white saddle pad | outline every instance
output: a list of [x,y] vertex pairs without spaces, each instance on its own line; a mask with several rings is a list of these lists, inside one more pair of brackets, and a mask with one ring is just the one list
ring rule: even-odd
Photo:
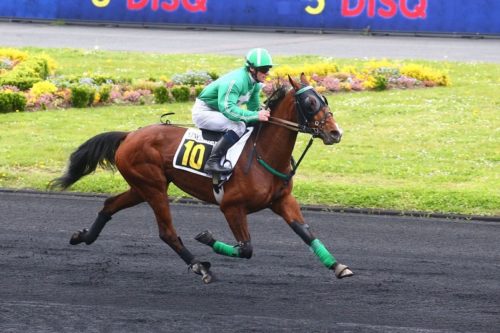
[[[213,176],[207,174],[203,171],[205,163],[209,156],[213,146],[215,145],[217,141],[211,141],[203,138],[201,130],[197,128],[189,128],[184,135],[176,152],[174,158],[174,168],[180,169],[210,178]],[[248,139],[253,131],[253,127],[249,127],[246,132],[228,151],[223,162],[223,165],[228,166],[235,166]],[[229,179],[230,175],[226,175],[225,179]]]

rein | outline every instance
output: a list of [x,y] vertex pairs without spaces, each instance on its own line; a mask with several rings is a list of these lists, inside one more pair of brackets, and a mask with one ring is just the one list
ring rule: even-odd
[[[311,146],[313,142],[314,137],[311,137],[305,149],[296,163],[292,155],[291,159],[292,169],[290,173],[289,174],[285,174],[280,172],[273,168],[267,163],[263,160],[261,156],[257,156],[257,161],[269,172],[285,181],[285,183],[288,183],[295,174],[299,166],[305,155]],[[253,151],[255,151],[255,146],[256,142],[255,141]]]
[[[309,134],[312,135],[305,149],[302,153],[298,161],[296,163],[292,155],[291,160],[292,169],[290,173],[286,174],[278,171],[272,167],[259,155],[256,158],[259,164],[261,164],[267,171],[288,183],[295,174],[299,166],[312,144],[314,138],[319,136],[320,130],[324,124],[330,112],[326,112],[322,120],[313,122],[316,127],[313,128],[308,126],[308,122],[299,101],[297,97],[298,96],[306,91],[313,89],[311,86],[306,86],[299,90],[295,94],[295,108],[300,117],[305,119],[304,123],[302,124],[271,116],[268,121],[268,123],[282,127],[292,131]],[[246,172],[248,172],[253,156],[256,152],[256,145],[262,126],[262,122],[259,127],[247,167]],[[267,108],[269,104],[269,100],[265,106]]]
[[287,128],[288,129],[294,131],[305,133],[309,133],[306,126],[280,118],[274,117],[270,116],[272,117],[269,117],[268,123]]

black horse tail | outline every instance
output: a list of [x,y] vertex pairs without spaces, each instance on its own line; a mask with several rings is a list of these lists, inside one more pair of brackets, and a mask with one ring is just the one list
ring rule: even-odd
[[62,176],[51,181],[48,187],[51,189],[61,188],[62,190],[66,189],[83,177],[95,171],[98,165],[105,169],[115,169],[115,154],[119,146],[129,132],[116,132],[108,132],[99,134],[93,137],[84,143],[75,151],[71,154],[66,172]]

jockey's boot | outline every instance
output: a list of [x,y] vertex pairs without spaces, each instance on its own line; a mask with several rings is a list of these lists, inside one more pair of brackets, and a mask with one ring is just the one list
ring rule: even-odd
[[221,159],[225,156],[229,148],[233,146],[239,139],[239,136],[233,131],[227,131],[222,137],[213,147],[211,154],[205,164],[204,171],[208,174],[212,174],[216,173],[221,174],[228,174],[233,170],[230,168],[226,168],[220,164]]

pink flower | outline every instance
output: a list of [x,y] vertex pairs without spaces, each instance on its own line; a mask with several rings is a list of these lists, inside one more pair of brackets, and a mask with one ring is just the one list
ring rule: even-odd
[[323,85],[327,90],[336,92],[340,90],[341,89],[340,84],[340,80],[336,78],[328,76],[324,78],[322,83]]
[[141,94],[137,91],[126,91],[123,95],[124,100],[128,101],[133,103],[138,102],[141,96]]

